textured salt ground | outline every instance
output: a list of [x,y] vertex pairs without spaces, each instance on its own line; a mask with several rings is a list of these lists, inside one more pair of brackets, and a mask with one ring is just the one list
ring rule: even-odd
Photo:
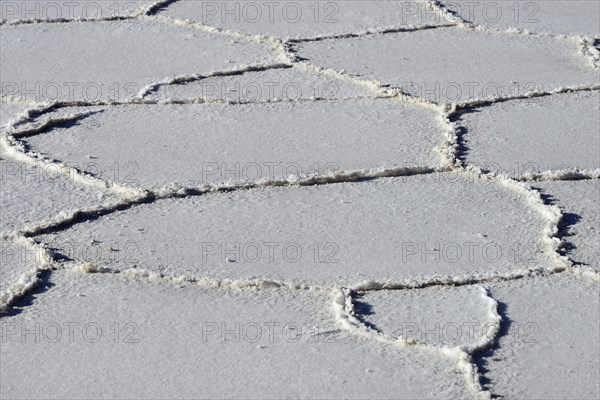
[[361,33],[370,30],[380,30],[394,28],[410,27],[416,25],[440,25],[449,23],[440,13],[427,9],[427,2],[419,0],[409,2],[391,1],[368,1],[327,2],[319,3],[286,1],[271,3],[253,3],[249,5],[233,1],[225,1],[211,4],[189,1],[179,1],[169,6],[158,15],[182,19],[187,19],[223,29],[231,30],[252,35],[265,35],[283,38],[300,38]]
[[572,169],[576,167],[587,169],[600,169],[600,116],[598,111],[600,106],[600,92],[591,92],[579,92],[503,102],[475,109],[462,115],[460,123],[467,129],[464,139],[467,149],[465,159],[467,163],[495,172],[517,177],[549,170]]
[[[104,178],[135,186],[158,188],[178,183],[184,186],[196,186],[205,183],[228,182],[238,184],[266,179],[285,180],[291,175],[306,176],[313,174],[326,174],[332,171],[388,167],[437,166],[440,158],[433,149],[441,143],[443,137],[437,114],[433,109],[403,103],[395,99],[237,105],[205,104],[179,105],[134,105],[112,106],[83,119],[69,128],[58,128],[41,135],[28,138],[27,142],[35,151],[43,151],[70,165],[83,166],[92,162],[97,169],[88,171]],[[43,118],[55,118],[60,115],[100,110],[96,108],[66,108]]]
[[155,91],[150,93],[145,98],[152,100],[172,99],[178,101],[183,101],[191,99],[202,99],[206,101],[212,101],[216,100],[234,102],[311,100],[316,98],[327,99],[340,99],[358,97],[373,97],[377,95],[371,90],[351,83],[347,81],[328,77],[320,74],[304,72],[298,68],[285,68],[244,73],[240,75],[208,77],[195,81],[161,86]]
[[600,288],[598,283],[563,275],[544,278],[528,279],[490,284],[492,297],[500,302],[500,312],[509,322],[503,325],[504,333],[493,353],[485,356],[484,374],[490,380],[490,391],[509,398],[580,399],[597,399],[600,395],[598,383],[600,357],[598,350],[600,343],[599,317],[600,313]]
[[17,242],[8,238],[0,236],[0,292],[6,292],[10,286],[18,282],[20,277],[24,274],[30,274],[33,270],[39,266],[42,261],[37,253],[23,246]]
[[22,229],[36,225],[42,222],[58,218],[76,210],[100,206],[104,204],[113,203],[118,199],[99,190],[74,183],[72,177],[57,173],[58,169],[55,165],[41,166],[35,166],[17,162],[5,157],[0,151],[0,158],[2,193],[0,197],[0,228],[3,233]]
[[561,209],[564,217],[563,224],[566,234],[564,238],[567,242],[566,253],[575,262],[584,264],[600,270],[600,180],[586,180],[584,181],[560,181],[536,182],[534,186],[540,189],[544,195]]
[[443,4],[450,11],[469,22],[489,28],[508,29],[513,28],[542,33],[570,35],[587,35],[593,37],[600,37],[600,3],[594,0],[572,0],[566,1],[544,0],[532,2],[528,1],[503,1],[483,0],[475,2],[467,0],[440,0],[439,3]]
[[[332,318],[325,312],[331,304],[330,299],[318,294],[290,294],[283,289],[267,292],[216,291],[193,287],[195,293],[188,296],[190,286],[180,288],[163,283],[126,281],[114,275],[75,275],[64,272],[56,272],[50,280],[57,292],[45,292],[34,297],[27,297],[18,307],[16,316],[7,317],[19,325],[22,317],[32,326],[38,320],[46,325],[74,321],[82,323],[99,322],[104,330],[103,346],[93,349],[86,354],[92,344],[86,342],[79,336],[78,346],[73,351],[73,344],[67,344],[67,329],[63,324],[63,341],[57,345],[43,341],[44,348],[38,347],[40,343],[31,344],[31,335],[26,343],[21,343],[20,336],[12,337],[9,345],[2,346],[3,378],[2,397],[19,397],[64,396],[92,397],[86,390],[90,388],[96,398],[105,395],[107,384],[115,379],[119,384],[114,397],[140,397],[140,394],[155,397],[157,392],[164,397],[174,392],[174,397],[193,396],[211,386],[215,387],[215,392],[207,395],[218,397],[247,396],[239,387],[250,386],[257,397],[273,396],[278,397],[290,396],[288,387],[292,387],[292,397],[325,397],[356,397],[355,391],[364,397],[420,398],[424,397],[461,398],[472,397],[471,393],[464,392],[462,376],[456,370],[455,365],[446,358],[441,358],[435,353],[426,353],[420,349],[401,349],[356,338],[343,342],[346,347],[338,347],[331,351],[319,348],[313,352],[286,348],[287,343],[277,347],[278,352],[260,362],[262,353],[251,353],[258,350],[251,346],[247,352],[240,351],[238,347],[231,348],[219,342],[214,346],[209,342],[203,345],[213,346],[201,371],[196,375],[198,359],[205,356],[204,349],[190,351],[190,343],[197,348],[198,320],[196,312],[205,312],[206,307],[213,312],[202,316],[229,316],[228,322],[239,320],[239,315],[248,315],[244,307],[249,304],[260,311],[250,313],[248,318],[258,315],[262,321],[283,321],[287,315],[313,328],[321,322],[329,328]],[[129,267],[136,261],[141,267],[169,273],[203,276],[211,269],[181,268],[203,258],[201,249],[190,255],[189,259],[180,259],[179,254],[199,245],[191,242],[206,221],[209,226],[208,233],[199,239],[209,238],[210,243],[214,243],[212,232],[221,229],[224,233],[218,238],[221,249],[224,244],[231,245],[231,241],[244,244],[261,242],[264,260],[266,256],[265,238],[281,243],[281,236],[276,233],[269,237],[271,228],[291,231],[287,238],[317,238],[321,257],[330,257],[331,246],[325,247],[329,242],[323,241],[318,229],[327,232],[328,237],[343,238],[355,235],[366,227],[367,237],[370,232],[378,232],[382,222],[389,218],[385,211],[370,212],[373,204],[382,211],[386,205],[378,201],[394,204],[400,198],[405,200],[402,211],[412,212],[412,202],[419,204],[426,202],[418,208],[417,214],[409,223],[410,229],[423,229],[422,233],[408,239],[420,246],[425,242],[431,245],[431,232],[441,232],[448,236],[440,239],[434,237],[433,241],[442,245],[450,243],[446,237],[454,237],[455,229],[460,229],[458,237],[465,238],[467,232],[478,231],[479,225],[486,229],[490,226],[495,235],[515,240],[507,246],[514,248],[524,243],[527,254],[531,248],[538,249],[540,245],[529,238],[540,239],[542,222],[537,213],[533,216],[525,211],[531,211],[523,201],[505,204],[499,216],[494,210],[492,219],[483,210],[488,206],[492,209],[509,197],[503,189],[484,185],[464,193],[465,200],[456,194],[448,201],[434,188],[423,190],[414,190],[414,197],[409,194],[398,195],[400,191],[396,191],[386,199],[380,200],[380,196],[369,191],[358,209],[365,214],[362,220],[346,210],[338,210],[339,196],[326,197],[326,208],[316,216],[322,217],[328,212],[335,214],[336,218],[322,218],[323,222],[312,220],[308,221],[309,228],[299,227],[289,230],[289,224],[305,224],[306,220],[294,216],[297,210],[312,213],[318,202],[323,203],[323,197],[317,197],[314,202],[310,198],[314,191],[293,201],[264,196],[255,201],[248,201],[246,196],[255,196],[262,191],[254,191],[237,193],[226,199],[226,203],[216,207],[216,200],[207,208],[202,198],[193,199],[171,200],[133,209],[117,214],[115,220],[109,223],[111,215],[92,223],[79,225],[80,229],[72,233],[82,235],[74,241],[64,232],[50,236],[57,240],[64,253],[72,254],[77,260],[103,263],[110,266]],[[598,398],[598,353],[592,350],[598,347],[598,286],[592,283],[562,276],[552,278],[550,283],[535,280],[495,283],[493,295],[501,301],[502,312],[512,321],[510,327],[520,333],[519,346],[510,343],[514,335],[505,337],[494,357],[480,356],[486,362],[486,379],[490,379],[492,392],[506,397],[565,398]],[[584,189],[569,185],[582,182],[565,182],[565,186],[552,182],[540,184],[536,182],[534,186],[544,189],[544,195],[553,195],[557,205],[567,212],[567,207],[582,217],[579,223],[568,227],[573,235],[564,237],[569,243],[576,245],[594,240],[589,253],[587,245],[570,250],[570,256],[576,261],[597,258],[597,237],[592,229],[583,229],[581,222],[590,221],[593,227],[598,227],[598,209],[590,199],[597,198],[597,183],[591,183]],[[147,329],[153,342],[137,350],[126,352],[115,346],[110,328],[116,321],[121,322],[153,321]],[[226,261],[220,251],[217,255],[221,271],[213,275],[223,277],[244,277],[261,276],[288,279],[287,271],[274,273],[269,272],[275,263],[263,263],[249,273],[237,271],[231,272],[233,267],[248,266],[248,255],[244,259],[239,257],[231,262]],[[524,268],[532,265],[512,259],[514,255],[509,248],[508,252],[512,262],[489,263],[485,258],[481,263],[482,253],[478,251],[476,265],[460,263],[458,269],[461,274],[474,268],[502,265],[507,270]],[[299,243],[305,252],[300,262],[275,265],[281,270],[290,265],[296,269],[295,274],[303,281],[302,270],[306,269],[306,259],[313,263],[314,253],[303,243]],[[338,266],[340,273],[327,275],[311,272],[318,277],[317,283],[343,282],[349,276]],[[131,171],[130,164],[121,162],[117,165],[116,176],[114,169],[104,175],[108,179],[118,178],[122,182]],[[375,324],[381,321],[382,330],[386,333],[396,325],[397,314],[386,320],[380,312],[370,316]],[[275,223],[271,222],[270,208],[266,206],[256,207],[256,201],[269,202],[273,205],[280,205],[284,201],[293,202],[284,211],[275,213]],[[439,263],[430,261],[435,257],[427,254],[425,264],[421,259],[422,253],[407,257],[420,270],[433,264],[436,270]],[[384,267],[396,266],[390,261],[382,263],[383,267],[369,272],[372,279],[383,280],[389,276]],[[404,220],[391,227],[394,221],[398,221],[399,212],[393,212],[390,224],[384,223],[385,233],[394,233],[396,229],[405,229]],[[383,307],[393,313],[393,301],[384,296],[372,301],[374,310]],[[453,212],[455,217],[439,214],[430,215],[436,201],[443,201],[445,207]],[[120,304],[123,297],[130,297],[129,293],[139,294],[139,300],[131,310]],[[529,347],[532,333],[541,332],[541,328],[550,334],[545,336],[543,341],[533,342],[537,347]],[[153,232],[148,245],[140,251],[140,240],[131,235],[143,235],[148,231]],[[455,276],[456,264],[448,261],[449,251],[441,254],[447,257],[443,263],[449,275]],[[384,261],[389,260],[389,247],[384,243],[373,250],[374,254],[383,254]],[[369,269],[370,263],[343,260],[355,270]],[[206,211],[220,213],[226,217],[220,220],[218,215],[213,215],[209,218],[188,218]],[[463,226],[464,220],[473,219],[472,212],[479,218],[490,218],[484,225],[480,219],[472,226]],[[45,196],[45,192],[31,186],[25,190],[27,196]],[[506,68],[507,60],[506,52],[501,49],[497,58],[493,60]],[[161,243],[165,257],[146,257],[158,248],[154,243]],[[202,73],[206,70],[185,67],[177,74]],[[130,217],[140,211],[144,211],[132,220],[144,230],[134,229],[128,226]],[[345,231],[342,225],[343,215],[355,220]],[[428,39],[435,42],[449,30],[440,30]],[[95,226],[100,226],[100,241],[92,243]],[[144,225],[152,218],[156,205],[156,212],[161,214],[156,222],[150,221],[151,229]],[[461,306],[475,316],[475,302]],[[364,274],[348,279],[346,283],[354,283],[366,279]],[[146,83],[174,75],[170,71],[168,75],[152,76]],[[6,365],[10,366],[13,378],[4,380]],[[467,248],[465,241],[453,240],[452,243],[461,243],[465,261]],[[524,79],[519,85],[525,84],[524,91],[530,90],[531,78]],[[274,389],[270,382],[282,376],[280,387]],[[223,382],[234,381],[236,374],[243,377],[240,385]],[[534,317],[542,321],[533,332],[531,322]],[[442,93],[431,95],[431,98],[454,99]],[[358,261],[371,259],[371,254],[361,253]],[[447,312],[444,316],[450,316],[455,309],[444,303]],[[360,198],[363,186],[352,194],[353,199]],[[398,274],[392,278],[418,275],[412,270],[407,274]],[[115,164],[105,163],[98,174],[102,173]],[[536,266],[549,266],[552,262],[542,259]],[[347,392],[340,392],[337,382],[348,386]],[[93,158],[82,158],[88,166],[98,160]],[[573,60],[581,60],[581,55],[568,51]],[[12,186],[8,186],[2,180],[2,190],[7,187],[7,192],[13,193]],[[253,218],[262,219],[257,228],[252,227]],[[448,299],[466,299],[466,296],[448,295]],[[11,196],[10,205],[21,200],[16,196]],[[236,217],[242,212],[250,214],[246,219]],[[296,193],[307,188],[286,188]],[[178,218],[169,223],[170,215],[180,214]],[[21,226],[19,221],[13,225],[8,225],[11,230]],[[312,365],[323,366],[323,370],[313,371]],[[462,90],[467,91],[466,83],[476,80],[467,78]],[[64,203],[56,206],[56,213],[64,208]],[[535,55],[538,49],[533,46],[528,51]],[[58,201],[64,198],[50,190]],[[421,71],[424,67],[415,63],[416,71]],[[435,320],[436,315],[427,314],[428,320]],[[220,304],[223,297],[234,300]],[[483,52],[469,49],[470,55]],[[111,293],[110,301],[105,300],[107,291]],[[290,303],[300,304],[290,311]],[[476,240],[479,250],[485,244]],[[447,69],[446,65],[438,63],[438,68]],[[4,43],[2,43],[2,59],[4,64]],[[381,47],[379,51],[383,54],[389,49]],[[374,373],[386,374],[373,379]],[[86,100],[95,100],[93,92]],[[196,291],[200,292],[202,297],[196,300]],[[269,299],[278,299],[274,307]],[[533,85],[541,88],[540,82],[536,80]],[[2,28],[1,36],[3,41],[6,31]],[[236,203],[240,200],[247,203],[241,206]],[[278,261],[282,259],[280,251],[276,256]],[[334,371],[324,377],[323,371]],[[137,363],[132,362],[137,356],[141,361]],[[422,47],[424,41],[417,44],[412,46]],[[520,41],[519,37],[515,36],[509,39]],[[542,59],[539,68],[546,67]],[[430,179],[421,176],[410,179]],[[350,243],[349,248],[356,248],[356,244]],[[223,228],[224,223],[235,226]],[[237,308],[230,303],[243,304]],[[385,359],[380,370],[382,354]],[[36,376],[36,380],[27,379],[32,375]],[[85,296],[71,296],[74,292]],[[270,293],[261,297],[256,293]],[[554,42],[546,47],[553,47],[558,42]],[[185,201],[190,206],[180,207]],[[225,69],[236,68],[228,64]],[[512,215],[514,208],[518,210],[516,215]],[[90,317],[90,310],[94,310],[94,316]],[[402,261],[397,251],[394,255]],[[483,69],[491,69],[484,63]],[[74,207],[86,207],[75,203]],[[271,309],[266,310],[265,301]],[[193,300],[178,300],[182,297]],[[545,85],[543,89],[554,89]],[[297,204],[308,203],[308,207]],[[315,385],[317,389],[306,389]],[[108,280],[116,283],[107,285]],[[371,77],[379,79],[376,73]],[[52,207],[46,207],[44,214]],[[585,197],[585,201],[575,196]],[[6,209],[2,203],[0,210]],[[175,238],[165,240],[170,235]],[[26,225],[31,222],[25,218]],[[113,370],[115,363],[119,368]],[[185,333],[180,335],[179,328]],[[151,180],[156,177],[149,174]],[[360,57],[360,52],[353,52]],[[274,363],[276,368],[269,368]],[[425,92],[417,90],[417,94]],[[28,204],[36,204],[31,200]],[[156,346],[157,342],[164,346]],[[249,256],[253,255],[251,248]],[[213,260],[212,254],[208,259]]]
[[[149,397],[172,398],[311,398],[466,398],[470,396],[454,360],[431,350],[399,347],[352,335],[339,329],[331,311],[332,298],[329,292],[270,290],[214,290],[191,285],[181,286],[126,279],[116,275],[87,275],[63,271],[52,273],[44,290],[28,299],[34,304],[3,319],[4,331],[17,327],[17,334],[6,335],[6,343],[0,349],[4,365],[1,397],[30,398],[109,398]],[[23,342],[20,333],[23,326],[33,329],[39,323],[39,343],[31,333]],[[61,328],[62,336],[53,344],[57,325]],[[68,323],[73,324],[72,340],[69,335]],[[119,336],[115,342],[115,326],[119,327]],[[98,335],[95,326],[103,330]]]
[[[522,194],[500,185],[450,173],[381,179],[367,182],[332,184],[307,187],[279,187],[219,193],[184,199],[169,199],[137,207],[92,221],[78,224],[66,231],[38,237],[72,259],[120,269],[136,267],[175,276],[247,279],[255,278],[325,284],[353,284],[367,280],[381,281],[411,278],[429,278],[435,275],[462,277],[480,274],[504,274],[530,267],[549,268],[552,264],[543,251],[542,232],[546,222],[537,210],[529,207]],[[122,251],[107,257],[96,248],[110,246]]]
[[436,286],[421,289],[405,290],[388,290],[365,292],[354,300],[355,309],[363,321],[388,336],[414,339],[422,343],[445,347],[472,346],[483,339],[490,340],[492,325],[490,324],[489,305],[482,296],[481,288],[476,286],[447,287],[443,286]]
[[0,130],[4,129],[7,124],[25,110],[32,107],[31,105],[16,103],[0,102]]
[[[311,63],[371,79],[376,79],[399,88],[405,92],[438,103],[462,102],[478,99],[489,99],[500,96],[522,95],[533,90],[550,90],[562,87],[598,83],[598,75],[579,51],[576,40],[546,37],[507,35],[478,31],[474,31],[453,27],[353,38],[342,40],[327,40],[299,43],[295,46],[298,55]],[[478,58],[473,58],[475,52]]]
[[142,1],[122,0],[105,1],[85,0],[70,3],[68,2],[40,2],[33,0],[25,0],[17,2],[4,2],[3,7],[0,8],[0,20],[8,21],[9,23],[31,21],[73,20],[82,19],[95,19],[117,17],[132,17],[152,6],[157,1],[151,0]]
[[[136,95],[146,85],[172,76],[234,69],[242,66],[273,63],[276,57],[275,52],[267,43],[240,42],[218,35],[209,34],[193,28],[146,21],[132,20],[113,22],[77,22],[65,24],[33,24],[1,27],[1,49],[3,76],[3,94],[26,98],[36,101],[73,100],[93,101],[104,100],[124,100]],[[105,60],[98,64],[97,59]]]

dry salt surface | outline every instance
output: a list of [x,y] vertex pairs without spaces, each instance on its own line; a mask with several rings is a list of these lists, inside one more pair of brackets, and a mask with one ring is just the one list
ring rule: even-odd
[[437,0],[313,2],[207,2],[191,1],[37,2],[0,2],[0,398],[523,398],[600,399],[600,96],[599,5],[595,1],[477,2]]
[[600,37],[600,4],[592,0],[581,0],[563,1],[543,0],[532,2],[519,0],[515,2],[486,0],[471,2],[467,0],[439,0],[442,5],[465,21],[488,28],[505,29],[516,29],[558,35],[585,35],[593,37]]

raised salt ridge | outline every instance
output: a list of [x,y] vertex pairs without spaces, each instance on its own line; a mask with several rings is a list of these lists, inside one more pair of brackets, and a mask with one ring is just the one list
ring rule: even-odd
[[540,189],[549,201],[560,207],[563,213],[563,220],[562,225],[566,241],[565,252],[574,261],[600,270],[600,180],[583,180],[581,181],[557,181],[537,182],[533,185]]

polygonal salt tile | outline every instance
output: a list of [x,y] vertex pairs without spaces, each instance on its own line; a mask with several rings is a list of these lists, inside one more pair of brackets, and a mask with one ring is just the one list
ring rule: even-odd
[[[397,346],[351,334],[340,327],[331,312],[332,297],[329,292],[267,290],[208,289],[194,285],[183,285],[133,280],[111,275],[85,275],[69,272],[53,272],[43,291],[32,297],[32,307],[17,308],[14,315],[1,319],[4,346],[0,348],[3,374],[2,397],[55,398],[103,397],[218,398],[325,398],[342,397],[365,398],[466,398],[471,396],[454,359],[432,350]],[[33,381],[26,379],[32,374],[39,378]]]
[[207,101],[247,102],[307,100],[316,98],[323,99],[338,99],[360,97],[374,97],[378,94],[373,91],[344,80],[332,78],[321,74],[305,72],[297,68],[280,68],[248,72],[243,74],[208,77],[188,82],[160,86],[145,97],[152,100],[171,99],[178,101],[184,101],[190,99],[201,99]]
[[575,39],[500,34],[456,28],[440,28],[362,37],[341,40],[323,40],[296,44],[298,56],[307,59],[311,63],[371,79],[376,79],[399,88],[407,93],[439,103],[457,103],[478,99],[490,99],[495,97],[521,95],[531,91],[550,90],[562,87],[598,83],[598,75],[579,51],[579,45]]
[[121,0],[105,1],[83,0],[75,2],[43,2],[32,0],[24,0],[22,1],[3,1],[0,5],[0,20],[11,23],[76,20],[94,20],[106,18],[116,18],[133,17],[148,10],[157,0]]
[[205,2],[181,1],[171,4],[158,15],[181,19],[187,19],[207,25],[253,35],[265,35],[283,38],[311,38],[332,35],[357,34],[372,30],[407,28],[417,25],[440,25],[450,23],[440,13],[430,8],[426,1],[419,0],[407,1],[379,1],[307,2],[284,1],[278,2],[242,2],[229,0],[218,2]]
[[195,28],[138,20],[104,22],[83,22],[52,24],[32,24],[1,27],[1,65],[3,73],[2,95],[30,99],[36,101],[74,101],[123,100],[133,97],[146,85],[170,77],[181,75],[234,69],[241,66],[273,63],[277,54],[268,44],[252,42],[239,42],[222,35],[206,33]]
[[460,123],[466,128],[465,143],[467,150],[465,158],[466,162],[494,172],[517,177],[553,170],[580,168],[587,169],[600,169],[600,118],[598,111],[600,104],[600,91],[561,94],[503,102],[475,109],[462,115]]
[[[118,269],[137,267],[176,276],[248,279],[255,278],[326,284],[353,284],[364,281],[399,281],[411,278],[425,279],[440,275],[461,278],[477,275],[506,274],[530,268],[548,268],[553,266],[542,240],[547,221],[524,194],[503,185],[453,173],[444,173],[398,178],[385,178],[364,182],[295,187],[273,187],[211,194],[183,199],[160,200],[75,225],[68,230],[38,237],[72,259]],[[108,255],[100,250],[107,247],[121,250]]]
[[45,118],[87,111],[96,112],[67,127],[61,127],[26,139],[32,149],[46,152],[54,158],[79,167],[103,178],[134,186],[156,189],[176,183],[186,187],[225,182],[236,184],[266,180],[286,180],[290,176],[326,175],[332,171],[378,168],[435,167],[440,163],[435,149],[442,141],[443,136],[438,114],[431,108],[404,103],[398,99],[356,100],[339,101],[230,105],[214,104],[166,105],[129,105],[113,106],[102,109],[71,108],[61,109]]
[[498,326],[495,302],[489,298],[482,287],[474,286],[449,287],[445,286],[434,286],[422,289],[400,290],[382,290],[365,292],[356,296],[354,302],[355,311],[364,322],[388,336],[401,337],[436,346],[451,347],[464,346],[470,348],[475,347],[478,343],[493,340],[493,332]]
[[600,396],[598,377],[600,373],[600,356],[597,350],[600,346],[600,289],[598,283],[563,275],[557,275],[547,278],[527,279],[490,284],[492,296],[500,302],[501,313],[507,322],[503,324],[503,333],[493,351],[482,355],[483,361],[482,371],[489,380],[489,388],[492,393],[508,398],[581,399],[595,399]]
[[536,182],[532,185],[540,189],[550,202],[559,206],[563,214],[564,239],[567,243],[566,248],[567,255],[575,262],[584,264],[600,270],[600,180],[581,180],[579,181],[554,181]]
[[461,0],[440,0],[439,2],[450,11],[465,20],[484,27],[506,29],[515,28],[532,32],[569,35],[587,35],[593,37],[600,37],[600,3],[594,0],[550,0],[530,1],[526,0],[504,1],[483,0],[479,1]]
[[0,151],[0,181],[2,188],[2,194],[0,198],[0,208],[1,212],[0,228],[4,232],[18,230],[65,216],[69,213],[78,210],[110,204],[117,201],[117,197],[98,189],[76,183],[72,176],[60,173],[57,165],[47,165],[43,166],[21,163],[5,157]]

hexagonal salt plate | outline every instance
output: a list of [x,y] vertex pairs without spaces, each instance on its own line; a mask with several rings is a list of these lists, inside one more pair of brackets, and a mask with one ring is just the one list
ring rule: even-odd
[[508,101],[474,109],[463,114],[459,123],[466,128],[465,141],[466,151],[465,162],[490,171],[516,177],[538,174],[547,171],[579,168],[591,170],[600,168],[600,118],[598,114],[600,103],[600,92],[588,91]]
[[598,398],[600,394],[597,379],[600,372],[600,357],[597,350],[600,345],[599,317],[600,313],[600,291],[598,283],[563,275],[556,275],[551,277],[502,282],[490,284],[492,296],[500,302],[504,322],[501,336],[496,347],[491,353],[483,354],[482,371],[489,380],[489,389],[492,393],[509,398],[535,398],[562,399],[569,398],[586,399]]
[[42,118],[53,118],[57,115],[91,111],[92,115],[80,119],[77,123],[25,139],[32,149],[46,152],[53,157],[106,179],[134,186],[156,189],[176,184],[187,187],[225,182],[234,185],[264,180],[275,181],[287,180],[292,175],[300,177],[329,174],[341,170],[428,168],[439,166],[439,157],[434,149],[443,141],[438,114],[431,108],[404,103],[397,99],[358,100],[232,105],[210,104],[172,105],[126,105],[97,108],[65,108]]
[[[553,266],[542,238],[546,221],[539,211],[531,207],[522,193],[502,185],[452,173],[380,179],[366,182],[332,184],[303,187],[263,188],[205,195],[191,198],[161,200],[76,225],[67,230],[38,237],[73,260],[119,269],[141,268],[168,275],[200,278],[208,276],[220,279],[262,279],[322,284],[353,284],[365,281],[401,281],[407,279],[427,279],[437,276],[461,278],[479,275],[508,274],[530,268],[547,268]],[[115,250],[106,254],[106,248]]]
[[461,346],[472,348],[482,341],[490,341],[494,338],[492,333],[498,326],[494,301],[487,296],[483,288],[479,286],[450,287],[446,286],[434,286],[420,289],[394,290],[379,290],[360,293],[354,297],[355,312],[368,325],[389,336],[415,340],[421,343],[450,348]]
[[265,35],[283,38],[311,38],[332,35],[357,34],[372,31],[406,28],[422,25],[440,25],[450,23],[440,13],[432,10],[426,1],[419,0],[403,1],[379,1],[309,2],[284,1],[271,3],[267,2],[252,2],[248,3],[228,0],[217,2],[204,2],[182,1],[171,4],[158,15],[174,18],[190,20],[207,25],[252,35]]
[[598,84],[598,75],[578,49],[580,44],[574,39],[503,34],[457,28],[439,28],[408,32],[360,37],[343,40],[326,40],[296,43],[297,55],[311,63],[371,79],[376,79],[399,88],[406,93],[438,103],[460,103],[475,100],[520,95],[533,91],[546,91],[563,87]]
[[63,24],[31,24],[1,27],[1,65],[3,73],[2,95],[39,101],[86,101],[115,100],[122,101],[138,94],[146,85],[179,75],[235,69],[243,66],[273,63],[277,57],[274,49],[267,44],[252,42],[240,42],[222,35],[210,34],[194,28],[139,20],[103,22],[79,22]]
[[[328,398],[337,397],[370,398],[465,398],[471,395],[465,388],[464,378],[457,369],[456,360],[432,350],[397,346],[353,335],[338,326],[331,310],[332,297],[329,292],[274,290],[209,289],[197,286],[132,280],[110,275],[84,275],[64,271],[52,273],[44,289],[30,299],[33,304],[1,320],[4,343],[0,357],[3,374],[2,397],[87,397],[91,396],[185,398],[189,397],[216,398]],[[32,373],[39,378],[33,381],[27,379]]]

